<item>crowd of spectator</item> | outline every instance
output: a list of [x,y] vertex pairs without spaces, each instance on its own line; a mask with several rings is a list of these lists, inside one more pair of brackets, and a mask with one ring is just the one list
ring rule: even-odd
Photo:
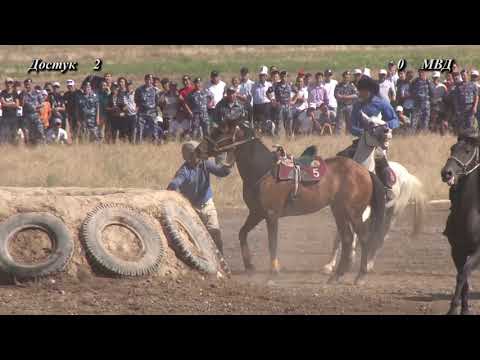
[[[186,75],[181,78],[181,88],[175,81],[146,74],[142,85],[135,88],[132,81],[120,76],[115,82],[109,72],[103,76],[89,76],[78,87],[74,80],[67,80],[65,92],[59,82],[46,82],[44,86],[34,85],[30,78],[21,82],[8,77],[0,94],[0,144],[28,144],[90,142],[114,143],[119,140],[137,144],[147,142],[162,143],[170,139],[183,140],[202,138],[216,123],[229,119],[244,119],[264,135],[277,136],[284,132],[290,138],[301,135],[337,135],[351,132],[351,115],[353,104],[359,100],[356,85],[362,76],[373,77],[369,68],[343,71],[339,82],[335,78],[335,72],[330,69],[312,74],[299,70],[292,79],[286,70],[262,66],[251,81],[249,69],[242,67],[239,74],[225,84],[218,71],[212,71],[207,82]],[[430,131],[444,134],[471,127],[478,128],[480,119],[478,108],[479,71],[462,69],[455,65],[451,73],[433,72],[430,77],[428,71],[397,70],[395,62],[389,62],[386,69],[380,69],[376,78],[380,96],[388,100],[397,113],[401,127],[395,130],[399,134],[409,135]]]

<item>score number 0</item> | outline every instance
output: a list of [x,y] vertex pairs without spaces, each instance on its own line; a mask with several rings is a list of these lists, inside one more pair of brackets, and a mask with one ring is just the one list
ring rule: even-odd
[[101,71],[102,69],[103,64],[103,60],[98,58],[95,61],[95,66],[93,67],[93,71]]

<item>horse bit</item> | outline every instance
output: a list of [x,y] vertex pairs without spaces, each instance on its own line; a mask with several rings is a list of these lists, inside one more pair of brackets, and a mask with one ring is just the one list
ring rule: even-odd
[[[479,147],[475,147],[475,150],[471,158],[465,163],[464,163],[456,157],[454,156],[450,156],[450,159],[452,159],[458,163],[462,168],[463,173],[456,173],[459,174],[468,175],[480,166],[479,158],[480,156],[479,151]],[[471,169],[467,171],[467,168],[471,163],[475,158],[477,163],[477,164]]]

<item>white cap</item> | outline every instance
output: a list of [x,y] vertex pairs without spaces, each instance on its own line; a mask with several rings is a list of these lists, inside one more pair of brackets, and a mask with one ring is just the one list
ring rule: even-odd
[[387,75],[387,71],[385,69],[381,69],[379,72],[379,74],[382,74]]
[[361,70],[357,68],[358,69],[354,69],[353,73],[354,75],[361,74],[362,74],[362,71]]
[[363,75],[370,77],[371,77],[370,69],[368,68],[364,68]]
[[432,75],[432,78],[437,78],[441,77],[441,73],[438,71],[434,71]]
[[75,85],[75,81],[70,79],[66,81],[67,86],[68,85],[73,85],[71,86]]
[[53,82],[52,86],[55,87],[55,86],[60,87],[61,86],[59,82]]
[[41,90],[41,94],[44,96],[48,96],[48,92],[45,90]]
[[315,110],[316,109],[316,105],[314,103],[310,103],[312,104],[309,104],[309,109],[314,109]]
[[268,70],[267,66],[262,66],[260,70],[259,75],[268,75]]
[[399,105],[399,106],[396,107],[396,111],[399,112],[397,111],[403,112],[403,107]]
[[479,76],[479,71],[475,70],[472,70],[471,73],[472,76]]

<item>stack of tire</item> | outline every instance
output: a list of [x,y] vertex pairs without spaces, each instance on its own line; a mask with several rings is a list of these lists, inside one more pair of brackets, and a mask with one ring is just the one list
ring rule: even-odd
[[[179,259],[192,268],[203,273],[219,275],[229,271],[212,238],[191,207],[185,204],[167,198],[160,206],[159,214],[155,218],[143,211],[127,205],[114,203],[101,204],[88,213],[79,230],[80,244],[84,249],[93,270],[107,275],[132,277],[154,275],[164,260],[166,247],[170,245]],[[0,272],[15,279],[29,279],[43,277],[60,273],[66,270],[72,257],[75,247],[73,236],[60,217],[46,212],[28,212],[12,215],[0,223]],[[39,263],[30,264],[17,261],[12,255],[9,249],[9,244],[21,231],[32,230],[41,230],[47,234],[52,244],[52,248],[47,257]],[[111,252],[102,240],[102,234],[109,225],[117,225],[130,230],[140,242],[140,255],[133,260],[122,259]],[[151,222],[159,221],[169,243],[158,234]]]

